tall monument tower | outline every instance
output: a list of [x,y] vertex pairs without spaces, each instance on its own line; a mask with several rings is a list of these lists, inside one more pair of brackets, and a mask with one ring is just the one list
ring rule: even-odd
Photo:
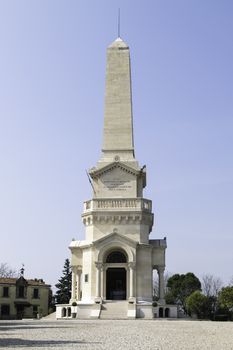
[[102,153],[97,165],[89,170],[93,186],[93,198],[85,202],[82,217],[86,232],[86,239],[82,241],[72,241],[69,247],[72,255],[71,261],[72,269],[72,296],[69,304],[75,306],[77,317],[109,317],[113,318],[118,316],[132,318],[141,317],[152,318],[153,269],[157,269],[159,277],[159,304],[164,306],[164,278],[166,239],[149,240],[149,236],[153,225],[152,201],[147,199],[143,198],[143,189],[146,185],[146,166],[140,167],[135,157],[134,146],[131,85],[130,54],[128,45],[119,37],[108,47],[107,54],[105,104]]

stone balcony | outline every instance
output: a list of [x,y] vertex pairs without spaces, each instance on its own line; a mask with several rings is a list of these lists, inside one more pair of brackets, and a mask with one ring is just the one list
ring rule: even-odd
[[152,209],[152,202],[153,201],[142,198],[138,198],[134,199],[130,198],[123,198],[111,199],[106,198],[102,199],[94,199],[87,201],[84,202],[84,214],[93,211],[106,211],[104,212],[111,211],[142,211],[146,212],[151,213]]

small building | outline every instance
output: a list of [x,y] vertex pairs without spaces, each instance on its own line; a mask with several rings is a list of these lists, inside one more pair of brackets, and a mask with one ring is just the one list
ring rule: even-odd
[[50,291],[51,286],[45,283],[42,279],[30,279],[26,280],[22,275],[18,278],[0,278],[0,319],[11,319],[34,318],[38,315],[45,316],[48,314],[48,310]]

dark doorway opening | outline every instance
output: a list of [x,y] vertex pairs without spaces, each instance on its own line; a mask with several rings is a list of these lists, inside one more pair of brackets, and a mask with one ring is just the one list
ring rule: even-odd
[[24,316],[24,305],[18,305],[16,306],[17,314],[17,319],[22,319]]
[[170,317],[170,310],[171,309],[167,308],[165,310],[165,317],[168,318]]
[[1,308],[1,312],[2,318],[8,318],[6,317],[10,316],[10,305],[2,305]]
[[125,268],[108,268],[106,272],[106,296],[107,300],[125,300],[126,298],[126,272]]
[[164,317],[163,309],[161,306],[159,309],[159,317],[162,318]]

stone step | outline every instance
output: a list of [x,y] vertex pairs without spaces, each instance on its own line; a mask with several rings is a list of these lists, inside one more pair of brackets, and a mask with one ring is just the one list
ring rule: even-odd
[[128,306],[128,302],[126,301],[107,301],[109,302],[104,302],[101,307],[101,311],[100,316],[101,319],[127,319]]
[[127,319],[127,315],[125,314],[120,315],[112,314],[103,314],[101,313],[99,318],[102,319],[113,319],[111,320],[120,319]]

